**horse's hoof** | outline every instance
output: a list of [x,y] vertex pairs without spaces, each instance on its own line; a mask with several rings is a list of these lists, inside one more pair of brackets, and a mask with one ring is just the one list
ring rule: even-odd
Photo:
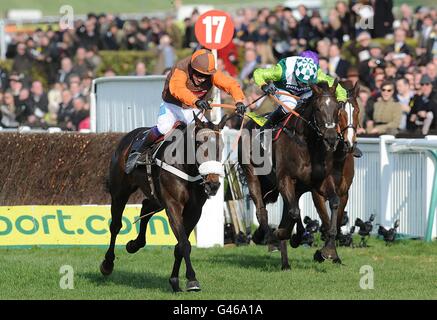
[[258,229],[256,229],[252,237],[252,241],[256,244],[259,245],[261,245],[265,243],[264,238],[264,234]]
[[291,270],[290,264],[289,266],[288,264],[286,265],[281,267],[282,272],[283,271],[287,271]]
[[200,285],[200,283],[196,280],[192,280],[194,281],[188,281],[187,284],[186,288],[188,292],[197,292],[201,290]]
[[301,238],[299,237],[295,234],[293,234],[290,240],[290,244],[292,248],[298,248],[301,242]]
[[181,288],[179,286],[179,279],[177,278],[170,278],[169,281],[170,284],[174,293],[181,292],[182,292]]
[[338,259],[338,256],[336,251],[335,248],[325,247],[321,249],[321,254],[322,256],[325,260],[330,259],[334,260]]
[[137,246],[135,240],[130,240],[126,245],[126,251],[131,254],[136,253],[140,248],[141,247]]
[[320,250],[317,250],[314,255],[314,261],[316,261],[320,263],[324,262],[325,260],[325,259],[322,254]]
[[112,272],[114,267],[114,263],[113,262],[109,262],[106,260],[105,260],[101,263],[100,268],[100,272],[105,276],[109,276]]

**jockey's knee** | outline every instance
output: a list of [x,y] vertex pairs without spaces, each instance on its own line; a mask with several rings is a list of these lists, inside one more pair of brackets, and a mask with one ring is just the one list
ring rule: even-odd
[[280,106],[284,113],[288,113],[291,111],[289,111],[290,109],[292,110],[296,108],[297,104],[297,100],[292,97],[288,97],[281,99],[281,100],[289,109],[287,109],[282,106]]
[[283,112],[284,113],[290,113],[289,109],[293,109],[296,107],[293,106],[288,104],[286,105],[290,108],[288,109],[287,109],[282,106],[280,106],[280,108]]

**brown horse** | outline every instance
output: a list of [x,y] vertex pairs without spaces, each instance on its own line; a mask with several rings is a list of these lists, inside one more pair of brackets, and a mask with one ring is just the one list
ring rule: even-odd
[[[139,128],[128,133],[119,143],[111,160],[108,183],[108,188],[111,195],[111,212],[112,220],[110,226],[111,237],[109,248],[101,265],[100,269],[103,275],[109,275],[113,271],[115,255],[114,251],[116,238],[122,226],[122,215],[126,204],[131,194],[139,188],[146,197],[142,203],[140,229],[137,239],[128,242],[126,248],[129,253],[135,253],[146,244],[145,236],[147,224],[154,212],[165,209],[173,232],[177,240],[174,252],[175,260],[169,282],[174,292],[182,291],[179,286],[179,270],[183,258],[186,265],[187,291],[200,291],[200,286],[190,260],[191,245],[188,239],[200,217],[203,205],[208,198],[215,195],[220,185],[219,177],[220,173],[204,170],[195,157],[200,152],[204,158],[218,164],[221,156],[220,148],[223,144],[220,133],[226,122],[226,115],[217,126],[210,122],[202,122],[194,114],[195,122],[194,129],[190,126],[181,125],[178,129],[181,134],[175,140],[166,138],[156,153],[155,159],[162,162],[159,166],[155,163],[151,167],[151,178],[148,179],[147,166],[137,166],[130,175],[124,172],[125,163],[131,144],[137,136],[148,128]],[[202,150],[205,146],[201,139],[192,140],[203,135],[203,141],[216,141],[217,151],[209,153],[210,149]],[[176,161],[169,163],[166,159],[174,150],[182,152],[183,157]],[[178,176],[174,173],[163,169],[164,165],[178,170]],[[188,160],[191,155],[193,160]]]
[[[340,198],[340,202],[338,210],[338,221],[342,221],[344,214],[344,210],[348,200],[348,193],[354,177],[354,158],[351,152],[356,145],[356,133],[359,120],[359,106],[357,100],[359,92],[359,85],[357,84],[354,86],[348,81],[341,84],[347,91],[347,100],[340,112],[340,126],[343,140],[335,154],[334,166],[331,175],[325,179],[333,179],[337,190],[337,193]],[[322,221],[322,233],[329,229],[329,216],[325,206],[326,198],[316,190],[312,190],[312,196],[314,204]],[[316,258],[320,260],[327,258],[324,254]],[[337,226],[337,232],[340,233],[340,223]]]
[[[325,181],[325,177],[329,176],[334,164],[334,153],[339,142],[339,135],[337,131],[339,112],[339,106],[335,92],[338,84],[337,79],[332,87],[325,83],[312,86],[313,96],[306,105],[297,109],[302,117],[292,117],[285,127],[289,133],[280,135],[273,145],[272,157],[274,172],[264,176],[255,175],[254,165],[245,163],[240,154],[240,162],[247,179],[250,194],[256,206],[256,214],[260,225],[254,235],[254,239],[266,237],[268,243],[274,242],[275,238],[281,240],[282,269],[290,269],[286,255],[285,240],[290,239],[291,231],[300,218],[300,211],[297,203],[302,194],[313,189],[318,189],[328,197],[332,211],[332,222],[336,226],[337,211],[339,200],[332,180]],[[265,204],[276,200],[279,192],[284,200],[284,212],[280,226],[273,234],[268,224],[268,219]],[[246,127],[251,130],[255,126],[250,121]],[[336,230],[329,230],[333,234]]]
[[[359,91],[359,84],[354,86],[350,81],[342,82],[342,86],[347,90],[347,101],[344,103],[339,115],[339,126],[341,134],[341,140],[337,149],[334,154],[334,161],[332,170],[330,175],[326,176],[320,188],[311,190],[313,201],[322,222],[321,232],[326,241],[325,247],[320,251],[318,250],[314,256],[315,260],[321,262],[328,258],[333,258],[335,262],[341,262],[335,249],[335,242],[329,235],[331,224],[328,213],[326,209],[325,202],[329,200],[326,196],[327,192],[326,188],[334,181],[336,193],[339,197],[340,202],[338,208],[337,222],[342,221],[344,214],[344,210],[348,200],[348,192],[352,183],[354,175],[354,158],[352,153],[353,149],[356,145],[356,133],[358,124],[359,106],[357,102],[357,98]],[[292,237],[290,242],[292,247],[297,247],[301,243],[303,232],[303,226],[301,218],[294,222],[297,224],[297,232]],[[285,244],[281,242],[281,251],[284,260],[287,260],[287,253],[285,248]],[[286,225],[288,216],[284,215],[280,224]],[[340,233],[340,223],[336,223],[337,235]]]

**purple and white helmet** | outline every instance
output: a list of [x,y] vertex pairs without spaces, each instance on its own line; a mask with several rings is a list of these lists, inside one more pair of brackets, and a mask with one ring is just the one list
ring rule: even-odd
[[319,64],[319,58],[317,53],[313,51],[309,50],[307,50],[300,53],[300,57],[303,57],[312,59],[314,63],[318,66]]

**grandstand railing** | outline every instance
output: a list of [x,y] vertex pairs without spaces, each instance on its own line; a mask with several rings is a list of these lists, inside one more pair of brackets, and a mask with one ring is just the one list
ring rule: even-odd
[[[384,135],[378,138],[358,138],[358,144],[363,152],[363,157],[355,160],[355,177],[349,193],[349,200],[346,208],[349,218],[348,230],[357,217],[366,221],[372,214],[376,214],[375,223],[388,227],[392,227],[396,219],[400,220],[399,233],[413,237],[422,238],[429,241],[437,236],[436,216],[437,198],[437,136],[428,136],[424,139],[396,139],[392,136]],[[300,205],[302,218],[306,215],[318,219],[318,215],[314,207],[310,193],[306,193],[300,200]],[[278,227],[282,213],[282,199],[276,203],[268,206],[270,224],[274,227]],[[254,223],[258,223],[254,215]],[[377,228],[373,228],[375,233]]]

